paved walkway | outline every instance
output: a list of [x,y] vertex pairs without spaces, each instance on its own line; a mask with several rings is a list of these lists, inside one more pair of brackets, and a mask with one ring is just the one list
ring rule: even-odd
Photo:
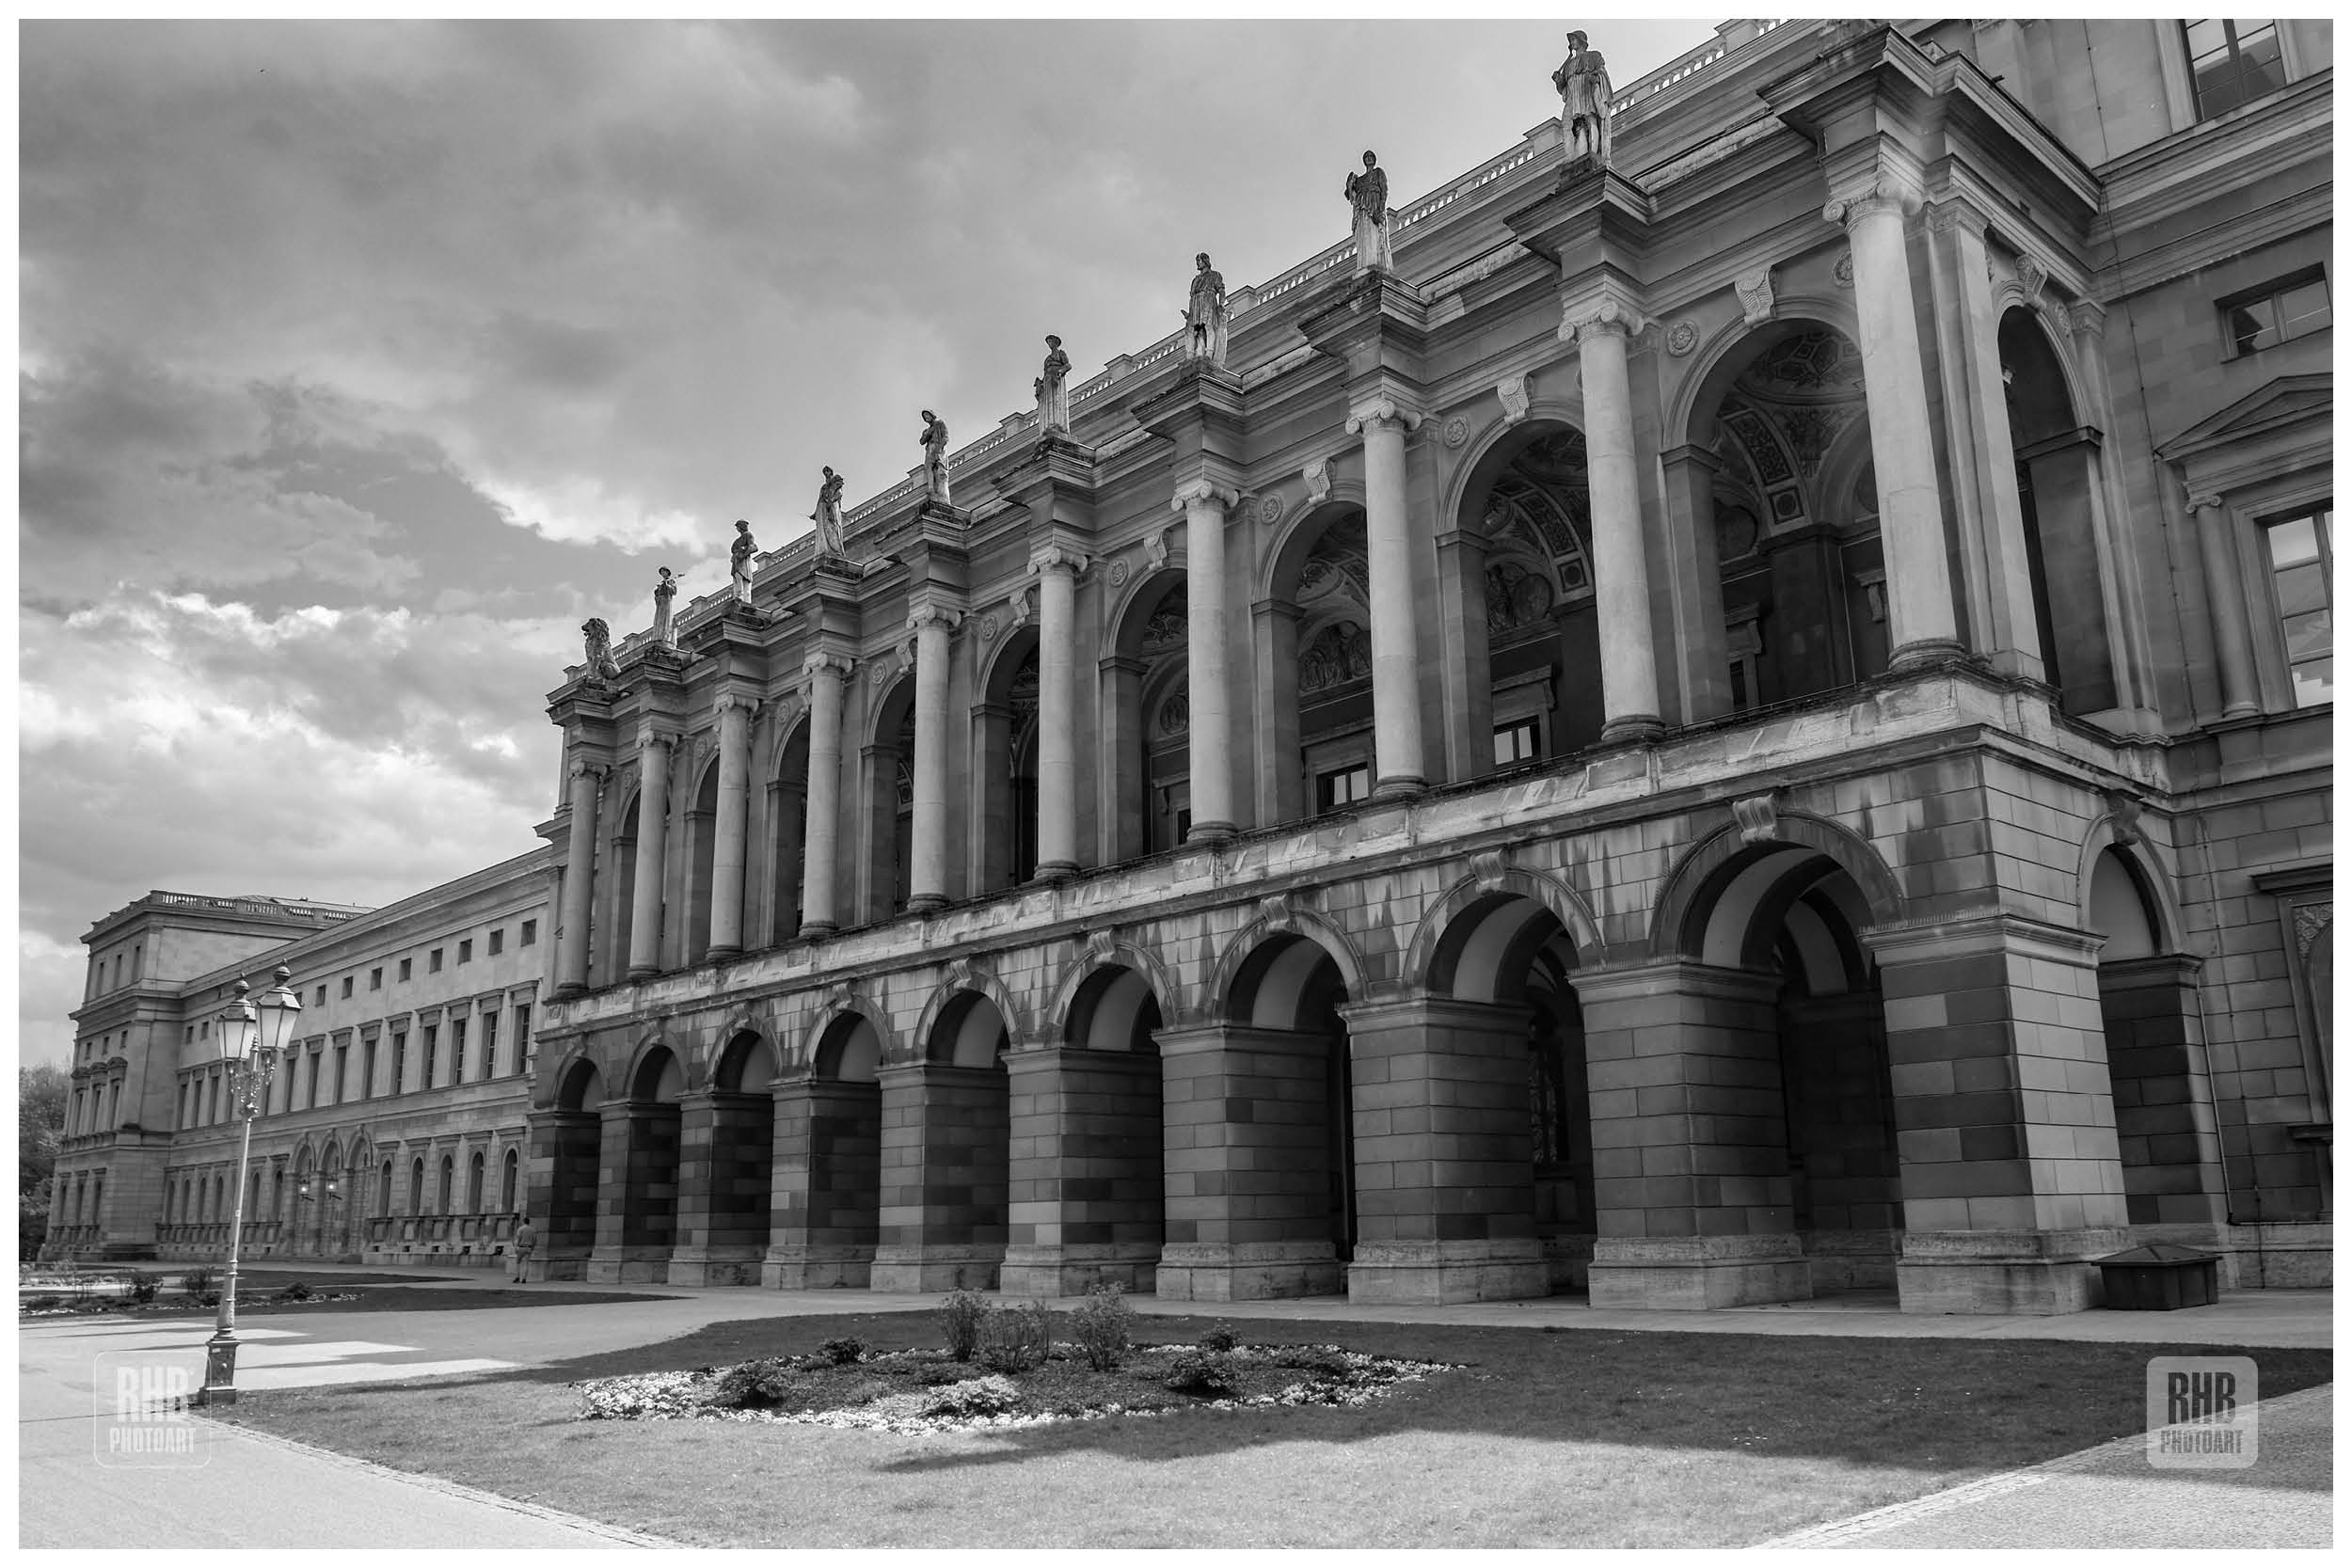
[[[614,1545],[644,1543],[622,1530],[196,1418],[185,1424],[196,1451],[122,1463],[104,1454],[122,1370],[199,1382],[209,1320],[116,1319],[29,1323],[20,1330],[20,1544],[25,1545]],[[250,1390],[447,1376],[544,1365],[679,1337],[714,1322],[755,1317],[930,1311],[936,1298],[845,1291],[788,1292],[734,1288],[626,1288],[632,1300],[598,1304],[566,1299],[615,1289],[564,1282],[530,1286],[542,1307],[397,1312],[310,1311],[250,1316],[241,1327],[240,1386]],[[1992,1482],[1841,1526],[1855,1544],[2124,1544],[2065,1521],[2108,1519],[2111,1530],[2210,1510],[2236,1522],[2197,1539],[2286,1544],[2324,1544],[2332,1406],[2308,1395],[2266,1417],[2263,1458],[2251,1472],[2149,1472],[2137,1452],[2091,1450],[1991,1491]],[[2332,1291],[2233,1291],[2214,1307],[2156,1313],[2097,1311],[2056,1318],[1925,1316],[1896,1312],[1892,1297],[1864,1294],[1711,1313],[1595,1311],[1576,1297],[1433,1307],[1353,1306],[1341,1297],[1219,1305],[1130,1298],[1138,1312],[1319,1323],[1425,1323],[1579,1331],[1960,1338],[2322,1348],[2331,1345]],[[500,1281],[477,1276],[427,1284],[413,1270],[338,1268],[405,1280],[423,1291],[479,1289]]]

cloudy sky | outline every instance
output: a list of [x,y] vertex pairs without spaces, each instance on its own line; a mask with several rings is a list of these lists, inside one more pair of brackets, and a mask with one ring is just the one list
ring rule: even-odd
[[[541,710],[590,613],[636,629],[658,564],[680,570],[691,594],[720,584],[732,519],[746,516],[768,549],[806,530],[820,463],[842,469],[854,503],[914,466],[919,408],[937,408],[962,445],[1027,403],[1044,332],[1060,333],[1082,376],[1174,328],[1196,250],[1211,250],[1231,286],[1264,280],[1346,234],[1343,176],[1375,147],[1401,206],[1502,150],[1558,106],[1549,81],[1567,24],[1549,17],[1501,23],[548,24],[24,24],[20,31],[20,1020],[26,1060],[63,1057],[90,922],[151,888],[384,903],[531,847],[555,797],[558,737]],[[1622,85],[1712,35],[1705,22],[1584,23]]]

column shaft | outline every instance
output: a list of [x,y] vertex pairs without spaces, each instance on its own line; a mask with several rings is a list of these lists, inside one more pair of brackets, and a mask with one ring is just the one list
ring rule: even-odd
[[1232,836],[1235,827],[1232,792],[1232,713],[1228,646],[1224,495],[1203,483],[1187,487],[1177,499],[1186,516],[1187,674],[1190,810],[1189,841],[1212,842]]
[[1367,530],[1375,721],[1375,795],[1379,798],[1419,792],[1425,781],[1419,689],[1421,675],[1406,483],[1405,418],[1391,411],[1371,413],[1349,421],[1360,428],[1364,438]]
[[1931,427],[1929,420],[1901,205],[1896,198],[1873,193],[1845,204],[1843,216],[1850,234],[1868,419],[1879,498],[1888,607],[1891,669],[1959,652]]
[[1078,870],[1075,782],[1074,603],[1076,561],[1057,549],[1040,558],[1040,682],[1038,876],[1041,879],[1065,877]]
[[838,878],[837,848],[841,761],[841,731],[845,669],[839,662],[820,655],[808,659],[810,731],[805,847],[801,935],[812,937],[828,934],[838,927]]
[[599,780],[596,768],[583,762],[573,763],[569,778],[570,818],[563,893],[562,925],[559,950],[559,992],[574,995],[586,990],[589,971],[589,931]]
[[1628,323],[1607,315],[1578,326],[1582,377],[1604,716],[1603,739],[1640,738],[1662,730],[1650,620],[1650,597],[1636,466],[1630,391],[1627,361]]
[[708,947],[705,958],[719,959],[741,952],[749,791],[749,726],[751,712],[749,701],[732,696],[723,698],[719,708],[720,757]]
[[2249,625],[2243,594],[2239,592],[2240,575],[2229,515],[2220,496],[2202,495],[2190,498],[2203,566],[2225,719],[2250,716],[2261,711]]
[[932,610],[915,617],[916,641],[914,787],[909,909],[918,911],[940,908],[947,902],[946,853],[948,621],[945,613]]
[[631,980],[660,974],[662,900],[667,816],[667,790],[672,737],[648,732],[640,742],[641,784],[638,807],[634,881],[628,974]]

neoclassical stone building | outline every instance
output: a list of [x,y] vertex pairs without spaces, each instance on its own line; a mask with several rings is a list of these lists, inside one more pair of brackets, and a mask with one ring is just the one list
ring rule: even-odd
[[2097,1256],[2155,1237],[2215,1248],[2241,1287],[2329,1278],[2331,531],[2329,24],[2119,22],[1724,24],[1717,42],[1614,94],[1606,166],[1568,156],[1558,121],[1389,219],[1392,270],[1343,245],[1227,299],[1229,317],[1135,353],[911,480],[848,512],[838,552],[803,540],[556,689],[568,786],[543,833],[552,931],[530,1092],[525,1184],[550,1275],[595,1279],[1065,1292],[1105,1279],[1195,1301],[1317,1292],[1431,1303],[1587,1290],[1594,1304],[1701,1308],[1891,1284],[1907,1310],[2068,1311],[2098,1301]]

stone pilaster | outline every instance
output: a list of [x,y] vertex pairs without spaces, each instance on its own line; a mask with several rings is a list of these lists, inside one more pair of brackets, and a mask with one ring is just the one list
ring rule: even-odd
[[665,1282],[675,1232],[680,1112],[675,1103],[621,1101],[601,1106],[598,1196],[595,1248],[587,1259],[585,1278],[594,1283]]
[[879,1229],[881,1165],[881,1101],[876,1084],[805,1079],[779,1084],[773,1091],[772,1227],[760,1282],[775,1289],[869,1288]]
[[2225,719],[2249,717],[2262,711],[2250,626],[2244,595],[2232,520],[2223,498],[2214,493],[2192,494],[2187,500],[2198,538]]
[[1159,1061],[1148,1053],[1055,1047],[1011,1053],[1006,1059],[1009,1091],[1009,1237],[999,1286],[1008,1294],[1047,1296],[1079,1294],[1101,1283],[1116,1283],[1136,1293],[1150,1293],[1163,1241]]
[[539,1235],[539,1248],[527,1275],[530,1279],[576,1279],[584,1277],[585,1264],[596,1243],[600,1171],[601,1127],[596,1111],[552,1111],[532,1112],[529,1118],[529,1163],[524,1208]]
[[1162,1079],[1166,1239],[1156,1275],[1156,1291],[1164,1300],[1231,1301],[1337,1293],[1345,1279],[1329,1223],[1331,1172],[1324,1119],[1330,1043],[1318,1036],[1222,1024],[1158,1033]]
[[679,1103],[679,1142],[676,1182],[675,1242],[665,1282],[680,1286],[747,1285],[760,1283],[770,1227],[772,1102],[768,1093],[707,1090],[684,1095]]
[[1352,1302],[1432,1304],[1538,1297],[1549,1294],[1549,1272],[1535,1232],[1526,1010],[1425,997],[1405,1002],[1343,1006],[1351,1055],[1354,1173],[1359,1234],[1346,1274]]
[[1593,1306],[1697,1309],[1805,1298],[1812,1292],[1794,1227],[1774,1003],[1778,978],[1678,960],[1635,968],[1578,972],[1576,989],[1582,1010],[1594,1153],[1597,1237],[1591,1274]]
[[1007,1082],[1004,1070],[920,1062],[881,1068],[881,1219],[870,1288],[885,1292],[994,1288],[1006,1247],[1007,1148]]

